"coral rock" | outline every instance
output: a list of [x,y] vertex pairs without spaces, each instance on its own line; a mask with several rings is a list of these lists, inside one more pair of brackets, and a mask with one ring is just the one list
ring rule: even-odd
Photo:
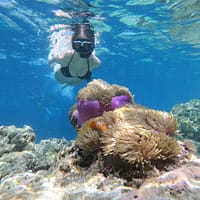
[[[30,200],[77,200],[81,199],[94,200],[147,200],[158,200],[169,199],[194,200],[199,199],[200,191],[200,160],[193,155],[190,155],[184,147],[184,143],[179,143],[182,148],[187,156],[187,159],[170,169],[160,171],[156,169],[154,176],[150,176],[142,179],[139,178],[133,179],[129,182],[123,178],[112,175],[106,176],[101,171],[100,163],[95,162],[88,167],[80,167],[77,163],[77,150],[74,143],[71,143],[63,139],[58,139],[43,140],[38,145],[31,141],[31,148],[20,148],[22,143],[14,142],[16,147],[9,151],[2,151],[0,162],[0,166],[5,168],[0,169],[1,176],[0,185],[0,199],[5,200],[27,199]],[[19,131],[26,132],[27,128],[17,128],[9,127],[4,127],[3,137],[0,138],[0,142],[5,141],[4,138],[8,138],[10,134],[17,135]],[[100,128],[94,124],[87,123],[87,126],[95,130],[99,133],[104,133],[105,130]],[[118,164],[110,160],[105,160],[111,165]],[[127,166],[123,165],[122,170],[126,171]],[[20,149],[20,152],[15,150]],[[46,161],[47,165],[44,165]]]
[[[176,121],[171,114],[165,112],[157,111],[145,108],[138,105],[127,105],[112,111],[106,112],[101,116],[87,121],[80,129],[75,144],[85,152],[83,154],[87,159],[89,154],[94,155],[99,152],[103,154],[103,160],[112,160],[116,167],[110,167],[115,170],[122,170],[125,165],[128,173],[132,171],[137,171],[136,174],[129,175],[130,177],[145,173],[154,166],[161,167],[163,162],[163,167],[168,163],[172,163],[176,161],[181,150],[179,145],[175,139],[171,137],[176,131]],[[93,125],[94,121],[103,125],[103,128],[98,128]],[[109,167],[105,163],[104,168]],[[94,160],[94,157],[90,158]]]

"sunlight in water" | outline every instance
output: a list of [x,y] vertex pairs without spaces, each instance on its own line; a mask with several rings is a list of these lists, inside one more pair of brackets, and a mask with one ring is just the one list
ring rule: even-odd
[[73,86],[65,85],[66,86],[62,86],[61,91],[62,96],[66,98],[66,99],[73,100],[75,96],[74,91],[74,87]]

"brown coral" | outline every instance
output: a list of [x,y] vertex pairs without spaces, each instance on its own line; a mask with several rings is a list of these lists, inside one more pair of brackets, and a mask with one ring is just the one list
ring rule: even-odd
[[[176,120],[174,118],[170,113],[149,109],[137,104],[130,103],[124,105],[121,107],[111,111],[104,111],[101,116],[91,118],[80,127],[76,141],[76,146],[82,150],[82,155],[86,155],[85,157],[92,159],[90,162],[94,161],[94,157],[98,154],[96,157],[100,158],[103,163],[103,171],[117,171],[127,177],[137,176],[138,177],[153,167],[162,168],[165,164],[169,164],[176,161],[180,152],[180,148],[179,145],[174,138],[170,137],[176,132],[177,126]],[[110,85],[103,81],[99,80],[95,80],[87,85],[87,87],[79,91],[78,100],[94,100],[96,99],[100,101],[105,105],[109,103],[114,96],[119,95],[126,95],[132,98],[132,96],[128,89],[117,85]],[[73,109],[71,113],[75,112]],[[87,155],[93,155],[90,157]]]
[[151,160],[156,158],[160,152],[157,148],[157,143],[155,134],[151,132],[146,130],[140,126],[136,127],[135,126],[125,122],[118,122],[116,126],[114,126],[103,134],[101,138],[101,141],[103,145],[103,152],[105,156],[110,155],[117,155],[122,159],[127,161],[132,164],[145,162],[149,162]]
[[102,131],[97,129],[92,126],[93,122],[94,119],[90,119],[92,120],[87,121],[78,132],[78,136],[76,140],[76,145],[81,149],[88,152],[93,152],[97,150],[99,150],[100,143],[99,138],[100,140],[100,135],[98,134]]
[[[179,147],[176,141],[172,138],[166,135],[170,132],[176,130],[176,122],[171,115],[164,112],[141,108],[136,110],[133,106],[128,105],[118,109],[112,112],[106,112],[103,116],[110,126],[106,131],[102,133],[100,140],[103,145],[102,148],[105,156],[110,154],[117,155],[124,160],[132,164],[137,163],[149,163],[157,159],[161,160],[174,159],[176,158],[179,152]],[[169,121],[171,126],[168,126],[165,120]]]
[[[112,160],[113,165],[118,165],[122,168],[126,166],[127,173],[136,169],[143,173],[148,169],[154,166],[162,167],[164,164],[176,161],[177,157],[180,152],[180,148],[176,140],[168,135],[168,133],[172,134],[176,129],[176,121],[169,113],[147,109],[138,105],[127,105],[113,111],[105,112],[102,117],[98,117],[90,120],[83,125],[79,132],[76,143],[80,148],[88,152],[94,153],[98,151],[102,152],[103,156],[106,160]],[[101,122],[105,127],[102,129],[97,129],[97,126],[90,126],[95,119],[95,122]]]
[[134,105],[128,105],[124,106],[120,109],[118,109],[112,112],[108,112],[104,114],[104,116],[108,121],[113,118],[118,121],[130,121],[136,125],[138,125],[138,124],[142,126],[147,130],[151,130],[157,133],[161,132],[166,134],[169,135],[173,135],[175,132],[177,128],[177,124],[175,118],[170,114],[166,112],[158,111],[146,108],[136,104],[132,104]]
[[132,103],[133,101],[133,97],[128,88],[116,85],[115,84],[111,85],[104,81],[99,79],[95,80],[94,80],[87,84],[87,87],[85,87],[79,90],[77,98],[79,100],[98,100],[104,104],[105,105],[109,104],[111,101],[112,97],[120,95],[127,95],[131,101]]

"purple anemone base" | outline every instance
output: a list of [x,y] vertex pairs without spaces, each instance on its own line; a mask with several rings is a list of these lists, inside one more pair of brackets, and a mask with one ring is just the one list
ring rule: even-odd
[[92,100],[86,101],[80,100],[77,104],[76,117],[78,126],[80,126],[87,121],[92,118],[97,117],[102,115],[104,111],[111,111],[122,106],[126,104],[131,103],[130,98],[126,95],[122,95],[118,96],[112,97],[111,103],[108,105],[103,105],[100,101],[96,100]]

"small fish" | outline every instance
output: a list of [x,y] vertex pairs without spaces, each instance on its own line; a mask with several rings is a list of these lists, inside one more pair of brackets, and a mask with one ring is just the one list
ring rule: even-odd
[[102,132],[106,130],[107,129],[105,124],[101,122],[96,120],[92,120],[89,125],[89,127],[95,130],[101,131]]

